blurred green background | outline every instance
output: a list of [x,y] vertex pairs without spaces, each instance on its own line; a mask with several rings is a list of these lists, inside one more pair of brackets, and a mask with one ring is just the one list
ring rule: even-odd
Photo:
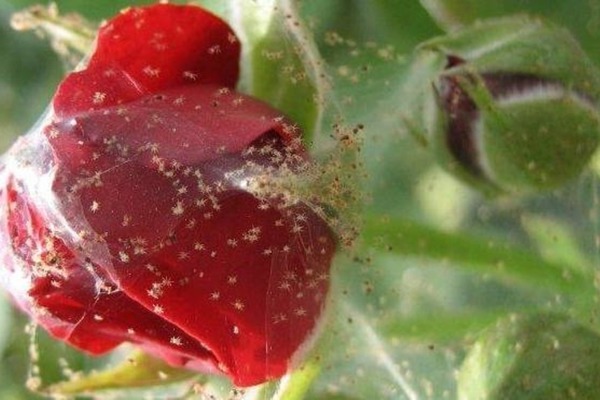
[[[396,54],[409,54],[418,43],[440,33],[454,23],[466,22],[474,19],[523,12],[544,15],[570,29],[578,38],[591,57],[600,65],[600,0],[508,0],[504,1],[456,0],[446,2],[457,10],[453,21],[442,21],[439,27],[417,0],[304,0],[305,17],[312,23],[315,40],[334,72],[342,67],[359,68],[365,63],[377,70],[380,61],[354,57],[350,46],[331,47],[326,44],[326,34],[333,31],[363,47],[375,42],[380,49],[391,46]],[[367,167],[374,178],[368,183],[373,195],[368,210],[396,215],[412,215],[438,226],[462,225],[465,230],[499,236],[515,229],[523,215],[539,212],[556,216],[573,205],[577,210],[566,220],[570,227],[579,227],[579,222],[589,218],[590,205],[595,197],[585,180],[571,193],[562,193],[516,206],[503,204],[490,206],[466,189],[431,169],[432,158],[408,148],[389,148],[391,143],[381,140],[366,150],[378,160]],[[370,260],[341,279],[340,289],[345,295],[348,291],[357,293],[355,302],[371,312],[371,299],[361,300],[366,288],[378,281],[378,292],[386,294],[385,301],[373,302],[380,321],[396,336],[403,325],[395,322],[396,311],[406,308],[417,314],[422,309],[424,319],[430,318],[433,309],[443,304],[442,311],[455,308],[467,309],[504,306],[508,308],[546,299],[524,300],[526,290],[510,290],[482,280],[453,275],[451,280],[438,266],[423,274],[409,267],[416,265],[423,268],[425,262],[378,254],[374,251],[373,258],[378,269],[372,270]],[[64,65],[45,42],[31,33],[14,32],[9,25],[10,14],[37,2],[21,0],[0,0],[0,148],[5,149],[19,135],[27,131],[46,107],[57,84],[65,72]],[[29,337],[24,332],[25,319],[10,306],[3,295],[0,299],[0,400],[37,399],[23,387],[29,366],[27,351]],[[433,383],[450,389],[435,391],[429,398],[453,398],[450,371],[458,354],[438,354],[426,363],[412,365]],[[43,352],[41,365],[48,377],[56,379],[60,376],[58,358],[65,357],[73,369],[89,367],[92,362],[49,340],[40,332],[39,345]],[[77,12],[94,22],[112,15],[125,6],[152,2],[71,0],[57,2],[61,12]],[[463,196],[452,204],[463,209],[464,219],[456,215],[457,208],[445,208],[432,201],[427,185],[435,186],[435,196]],[[591,233],[598,219],[594,214],[591,224],[583,227],[576,238],[591,254],[597,251]],[[378,119],[397,105],[387,101],[378,112],[366,117],[369,121]],[[363,90],[360,84],[348,89],[340,82],[340,92],[361,96]],[[330,382],[322,382],[321,386],[345,384],[334,380],[336,373],[329,373]],[[524,231],[510,234],[516,242],[527,235]],[[441,364],[447,368],[434,371],[426,369]],[[376,89],[368,87],[366,95],[379,94]],[[416,358],[417,350],[410,348],[408,357]],[[365,84],[379,78],[376,71]],[[398,308],[386,303],[398,301]],[[396,279],[402,271],[404,281]],[[386,132],[377,132],[379,140]],[[438,292],[436,285],[445,288]],[[423,0],[424,4],[436,3]]]

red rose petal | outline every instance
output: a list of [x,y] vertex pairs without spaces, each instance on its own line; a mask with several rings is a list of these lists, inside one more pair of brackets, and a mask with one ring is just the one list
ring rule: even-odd
[[240,152],[260,136],[271,130],[276,131],[290,148],[298,153],[298,157],[305,157],[302,147],[295,144],[298,128],[278,111],[264,103],[248,96],[211,85],[182,87],[160,92],[132,102],[125,106],[109,107],[96,112],[92,111],[61,120],[49,128],[46,133],[54,147],[59,150],[54,154],[60,162],[69,163],[73,169],[84,168],[90,163],[98,164],[97,158],[90,158],[94,151],[101,155],[111,146],[115,150],[128,148],[127,158],[143,158],[152,163],[153,156],[176,160],[183,165],[191,165],[221,157],[225,154]]
[[149,7],[129,8],[101,28],[98,37],[98,42],[88,66],[92,69],[113,64],[119,67],[152,92],[156,92],[172,87],[190,84],[213,84],[233,88],[238,80],[240,46],[236,36],[228,25],[219,18],[197,6],[184,6],[169,4],[157,4]]
[[[223,180],[223,173],[243,167],[243,162],[234,157],[267,132],[276,132],[287,151],[294,151],[293,156],[287,155],[285,161],[291,164],[304,160],[306,156],[302,148],[292,139],[293,125],[277,111],[265,104],[250,97],[234,93],[224,93],[215,87],[207,86],[176,89],[133,102],[127,105],[88,113],[52,124],[45,131],[59,169],[54,185],[54,191],[60,200],[60,210],[70,222],[84,211],[93,231],[104,235],[109,244],[123,238],[135,226],[140,236],[145,238],[147,246],[153,246],[166,238],[180,219],[170,211],[180,203],[183,208],[192,208],[199,197],[177,195],[179,190],[193,190],[198,187],[200,179],[194,174],[202,173],[202,180],[221,180],[226,189],[239,189],[240,183]],[[86,224],[79,224],[74,230],[87,230]],[[187,171],[174,177],[177,171]],[[208,168],[203,165],[212,161]],[[154,225],[145,222],[155,221]]]
[[225,22],[199,7],[167,4],[158,4],[147,7],[129,8],[108,22],[100,29],[94,51],[85,70],[69,75],[60,86],[53,101],[55,113],[61,117],[103,108],[133,100],[146,93],[154,93],[170,88],[190,85],[209,84],[230,88],[234,87],[238,79],[240,46],[235,34]]
[[[113,258],[102,266],[111,279],[132,298],[188,334],[210,351],[220,367],[243,387],[285,374],[293,355],[314,329],[328,290],[328,271],[335,245],[327,225],[304,205],[283,209],[262,202],[247,193],[226,174],[250,164],[273,168],[287,162],[290,167],[304,159],[304,153],[285,155],[293,148],[286,145],[290,134],[284,119],[264,104],[247,97],[237,108],[210,107],[216,115],[195,108],[214,98],[214,88],[189,92],[190,106],[173,105],[169,92],[138,109],[138,102],[131,103],[116,112],[93,112],[53,127],[56,136],[48,138],[58,159],[64,154],[62,146],[79,142],[79,161],[69,157],[59,163],[54,189],[59,201],[57,205],[73,229],[99,233]],[[148,124],[146,115],[163,115],[169,120]],[[191,358],[183,363],[193,369],[198,360]],[[148,155],[147,143],[161,143]],[[92,164],[99,168],[94,171],[80,168]],[[224,140],[219,144],[220,138],[240,138],[240,142]],[[254,148],[256,152],[243,152],[241,147]],[[248,124],[238,124],[239,120],[249,120]],[[180,139],[194,145],[183,145]],[[139,154],[130,149],[143,149]]]
[[59,87],[53,101],[54,110],[58,117],[64,117],[84,113],[89,111],[98,110],[114,105],[122,104],[139,98],[150,93],[149,91],[120,69],[114,68],[100,68],[96,69],[89,69],[69,74]]
[[[25,188],[16,188],[13,183],[7,183],[1,197],[8,212],[2,224],[7,229],[0,231],[0,238],[11,236],[12,248],[3,248],[1,252],[5,268],[0,271],[0,277],[10,283],[11,293],[21,308],[35,316],[38,323],[49,331],[53,336],[89,353],[102,354],[112,349],[126,340],[139,343],[153,353],[170,356],[174,362],[181,363],[190,358],[209,360],[213,357],[206,349],[173,325],[134,302],[121,291],[90,261],[81,260],[57,234],[50,231],[37,211],[33,209],[27,198],[20,194]],[[171,338],[187,338],[185,347],[178,349],[164,339]]]
[[[159,306],[163,317],[195,338],[212,352],[237,385],[244,386],[260,383],[266,379],[280,376],[287,371],[292,356],[315,328],[317,318],[321,313],[328,287],[328,271],[334,246],[330,232],[310,210],[299,207],[288,210],[289,216],[274,208],[258,212],[259,202],[249,194],[237,194],[220,202],[221,211],[206,219],[202,211],[192,211],[183,216],[178,227],[173,232],[172,241],[156,253],[138,257],[134,256],[126,263],[115,262],[114,272],[124,291],[132,298],[152,310]],[[293,233],[294,227],[301,227],[303,232]],[[191,221],[198,221],[193,228]]]
[[107,23],[99,32],[97,45],[85,69],[67,76],[56,93],[49,121],[12,148],[1,174],[0,255],[4,263],[0,276],[19,305],[54,336],[88,352],[99,355],[127,340],[175,365],[229,375],[236,385],[249,386],[282,376],[314,330],[325,303],[329,283],[328,272],[335,249],[334,237],[327,224],[304,203],[283,206],[276,200],[259,199],[246,190],[248,182],[258,177],[299,172],[308,159],[292,123],[263,102],[231,91],[238,77],[239,44],[227,24],[198,7],[158,4],[150,7],[129,9]]

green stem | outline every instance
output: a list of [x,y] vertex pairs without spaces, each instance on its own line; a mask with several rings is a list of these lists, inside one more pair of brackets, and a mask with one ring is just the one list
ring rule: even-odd
[[306,395],[313,382],[319,375],[321,371],[321,367],[320,363],[313,359],[309,359],[301,366],[295,369],[293,373],[289,373],[279,380],[270,381],[258,386],[255,386],[244,391],[241,400],[263,400],[267,399],[274,400],[302,400],[306,398]]
[[[465,339],[465,335],[479,332],[488,327],[496,321],[517,310],[502,309],[498,310],[452,313],[441,312],[436,314],[430,314],[423,316],[418,316],[402,318],[390,318],[379,323],[377,329],[384,337],[397,338],[409,341],[422,342],[429,342],[439,345],[445,345]],[[527,310],[519,310],[520,313]]]
[[292,374],[285,377],[281,380],[277,391],[272,399],[275,400],[302,400],[304,399],[314,380],[317,378],[321,371],[321,367],[319,363],[314,360],[308,360]]
[[460,233],[448,233],[412,221],[396,218],[376,217],[365,217],[362,235],[362,245],[366,248],[382,249],[398,255],[423,257],[447,263],[471,272],[492,275],[503,280],[527,285],[544,290],[554,290],[571,297],[590,302],[594,294],[593,277],[589,274],[563,264],[545,260],[528,250],[493,239],[471,236]]

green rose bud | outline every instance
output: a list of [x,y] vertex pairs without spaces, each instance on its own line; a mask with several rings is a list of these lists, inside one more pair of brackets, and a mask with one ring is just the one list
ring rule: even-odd
[[600,336],[595,332],[565,316],[552,314],[541,314],[529,316],[514,316],[501,321],[493,328],[485,332],[472,347],[459,372],[458,379],[458,397],[462,400],[532,400],[597,399],[600,392]]
[[417,130],[423,131],[426,142],[431,144],[443,166],[453,174],[487,192],[526,192],[555,188],[580,174],[597,148],[600,138],[600,115],[598,107],[600,96],[600,73],[567,31],[546,21],[523,16],[485,21],[464,30],[431,40],[420,46],[416,60],[430,68],[432,83],[427,92],[416,96],[416,101],[421,102],[422,120],[417,122]]

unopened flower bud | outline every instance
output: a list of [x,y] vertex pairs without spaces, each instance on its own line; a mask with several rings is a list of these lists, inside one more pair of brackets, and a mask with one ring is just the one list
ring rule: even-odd
[[435,103],[435,107],[424,107],[425,110],[433,110],[434,114],[425,130],[443,166],[458,177],[488,192],[528,192],[558,187],[580,174],[596,150],[600,139],[600,115],[598,111],[598,100],[600,96],[600,73],[568,32],[548,22],[523,16],[488,21],[453,34],[428,41],[419,48],[422,53],[434,53],[438,60],[433,86],[433,94],[423,99]]

